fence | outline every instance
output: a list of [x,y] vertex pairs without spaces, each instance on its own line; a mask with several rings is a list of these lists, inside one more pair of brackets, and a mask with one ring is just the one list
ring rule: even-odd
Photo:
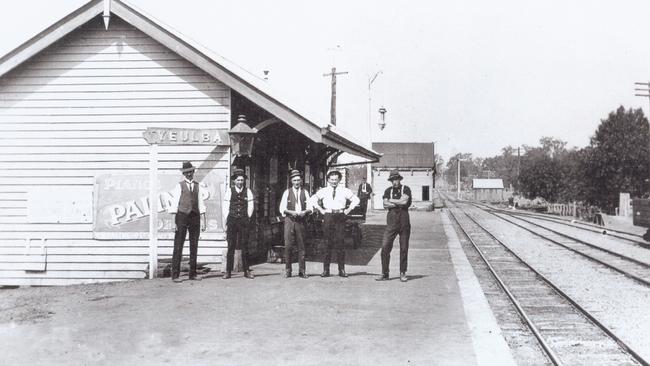
[[571,204],[549,204],[547,207],[547,213],[554,214],[562,216],[571,216],[575,217],[576,215],[577,204],[573,203]]
[[584,220],[590,222],[597,222],[599,218],[597,216],[601,215],[601,211],[598,207],[585,205],[581,203],[573,203],[569,204],[547,204],[547,213],[551,214],[555,214],[561,216],[569,216]]

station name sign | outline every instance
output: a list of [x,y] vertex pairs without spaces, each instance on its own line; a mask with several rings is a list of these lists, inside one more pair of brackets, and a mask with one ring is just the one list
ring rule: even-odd
[[161,128],[149,127],[143,134],[144,139],[150,144],[167,145],[205,145],[230,146],[228,130],[224,129],[194,129],[172,128]]

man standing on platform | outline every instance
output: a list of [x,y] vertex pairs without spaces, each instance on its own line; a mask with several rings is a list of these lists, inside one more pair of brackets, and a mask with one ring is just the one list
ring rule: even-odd
[[234,255],[236,248],[241,250],[242,263],[245,277],[251,279],[255,278],[248,265],[248,240],[252,222],[252,218],[254,211],[254,197],[252,191],[245,186],[245,181],[247,177],[242,169],[235,169],[232,174],[232,178],[235,184],[227,189],[224,195],[222,207],[222,215],[226,229],[227,241],[228,245],[226,262],[226,270],[222,278],[227,279],[231,278],[232,271],[234,266]]
[[309,193],[302,188],[302,180],[300,171],[292,169],[290,177],[291,183],[291,188],[285,190],[281,200],[279,210],[282,216],[285,217],[284,224],[284,249],[285,269],[284,278],[290,278],[292,274],[291,251],[296,243],[298,248],[299,272],[299,277],[307,279],[305,260],[305,244],[306,234],[305,221],[308,215],[312,212],[308,203]]
[[383,236],[381,253],[382,275],[375,280],[382,281],[389,279],[389,271],[390,255],[395,237],[399,234],[400,250],[400,281],[406,282],[407,261],[411,226],[408,210],[411,204],[411,191],[409,187],[401,185],[402,176],[400,175],[398,170],[392,170],[388,179],[391,182],[392,186],[386,189],[383,196],[383,200],[384,208],[388,209],[387,218],[387,225]]
[[372,193],[372,189],[371,185],[366,182],[366,178],[363,178],[363,182],[359,185],[358,190],[358,196],[360,200],[360,206],[364,217],[366,216],[367,206],[368,201],[371,197]]
[[169,211],[173,217],[175,235],[174,240],[174,246],[172,260],[172,270],[171,277],[174,282],[183,282],[180,278],[180,268],[184,243],[186,236],[189,230],[190,254],[189,267],[189,280],[202,280],[196,275],[198,243],[200,231],[206,231],[206,206],[204,201],[201,197],[201,189],[200,184],[193,180],[194,177],[195,167],[188,161],[182,163],[181,171],[185,178],[183,181],[179,182],[172,191],[173,197]]
[[[339,273],[339,277],[348,277],[345,271],[345,259],[344,236],[346,216],[360,203],[359,198],[348,188],[338,186],[342,176],[339,171],[333,170],[326,175],[328,185],[320,189],[311,199],[311,205],[324,215],[323,230],[326,242],[325,255],[323,263],[323,270],[321,277],[330,277],[330,264],[332,249],[336,247]],[[346,209],[347,200],[351,201],[350,206]]]

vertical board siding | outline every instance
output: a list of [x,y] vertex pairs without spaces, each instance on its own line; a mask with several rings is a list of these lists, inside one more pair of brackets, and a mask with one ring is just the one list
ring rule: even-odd
[[[48,188],[55,196],[58,189],[76,187],[85,192],[92,189],[96,175],[106,174],[146,174],[148,170],[148,146],[141,134],[148,127],[205,128],[230,128],[230,89],[153,39],[116,17],[112,17],[109,29],[105,31],[101,17],[97,17],[28,61],[0,78],[0,245],[0,285],[59,285],[144,278],[148,263],[148,240],[93,240],[92,222],[29,223],[28,195],[32,188]],[[159,146],[159,170],[164,173],[177,172],[182,161],[189,160],[226,171],[229,167],[228,150],[211,146]],[[40,250],[41,239],[46,239],[47,271],[25,271],[28,238],[31,252]],[[200,240],[199,262],[220,263],[224,242],[220,240]],[[159,239],[160,258],[170,257],[173,247],[171,239]],[[187,245],[184,255],[189,255]]]

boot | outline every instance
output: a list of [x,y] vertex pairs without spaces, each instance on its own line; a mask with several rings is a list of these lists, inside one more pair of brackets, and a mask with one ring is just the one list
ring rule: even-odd
[[389,280],[389,276],[388,273],[385,273],[383,274],[379,277],[375,278],[376,281],[387,281]]
[[231,271],[226,271],[222,277],[224,279],[230,279],[231,277]]
[[408,280],[406,274],[406,272],[401,272],[400,275],[400,281],[403,282],[407,282]]

